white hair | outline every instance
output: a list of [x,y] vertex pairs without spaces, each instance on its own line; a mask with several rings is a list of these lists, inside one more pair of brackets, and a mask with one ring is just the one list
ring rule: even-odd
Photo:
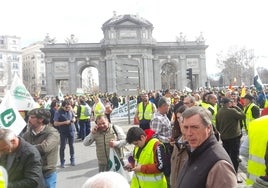
[[15,138],[16,136],[14,132],[12,130],[8,129],[0,128],[0,141],[4,141],[6,143],[10,145],[11,144],[11,140]]
[[130,186],[126,179],[120,174],[115,172],[109,171],[107,172],[102,172],[97,174],[92,177],[91,177],[83,184],[82,188],[129,188]]

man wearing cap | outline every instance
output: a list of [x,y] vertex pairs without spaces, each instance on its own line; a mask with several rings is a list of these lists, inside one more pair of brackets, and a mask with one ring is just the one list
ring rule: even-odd
[[250,94],[249,93],[247,94],[243,97],[244,101],[244,113],[246,114],[245,127],[246,125],[246,129],[248,125],[251,121],[260,117],[260,109],[253,101],[254,97]]
[[[246,116],[244,124],[246,132],[247,132],[250,122],[260,117],[260,109],[253,101],[254,97],[250,94],[248,93],[243,97],[244,101],[244,112]],[[245,157],[248,158],[249,152],[249,148],[248,137],[249,136],[245,135],[242,143],[240,149],[240,154]]]
[[[230,157],[234,166],[236,173],[238,172],[239,160],[239,155],[240,141],[242,134],[241,128],[240,121],[241,120],[245,118],[245,114],[244,113],[239,107],[235,106],[233,106],[233,102],[231,99],[227,98],[222,98],[222,108],[220,108],[216,116],[216,127],[220,134],[223,144],[223,146]],[[240,179],[237,183],[241,183]]]
[[36,108],[28,112],[28,118],[29,116],[28,122],[29,128],[27,132],[22,136],[25,140],[36,147],[40,154],[42,159],[42,169],[46,185],[47,188],[55,188],[56,186],[57,173],[56,172],[56,166],[58,159],[58,146],[60,141],[60,137],[58,131],[53,126],[49,125],[50,119],[51,114],[50,114],[49,110],[44,109],[40,108]]

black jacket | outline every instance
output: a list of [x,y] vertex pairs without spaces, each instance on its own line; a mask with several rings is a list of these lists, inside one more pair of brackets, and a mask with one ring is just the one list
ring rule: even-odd
[[0,165],[4,166],[6,169],[8,173],[8,188],[43,188],[45,187],[44,182],[42,171],[41,157],[37,149],[32,145],[26,142],[23,138],[19,138],[20,142],[18,147],[14,154],[13,162],[9,160],[8,161],[8,156],[11,156],[12,154],[5,155],[1,156],[0,161]]
[[208,174],[211,169],[214,165],[214,164],[220,160],[225,160],[229,163],[232,164],[232,163],[228,155],[224,149],[217,141],[214,135],[211,135],[205,142],[198,147],[192,152],[189,152],[189,158],[186,162],[178,178],[178,188],[205,188],[206,186],[206,182]]

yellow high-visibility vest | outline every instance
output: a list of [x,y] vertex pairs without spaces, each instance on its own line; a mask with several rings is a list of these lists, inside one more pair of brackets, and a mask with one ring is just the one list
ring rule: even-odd
[[266,152],[266,148],[268,140],[268,129],[267,124],[268,126],[268,116],[264,116],[250,122],[248,126],[249,147],[249,155],[247,171],[248,171],[248,177],[246,181],[247,184],[250,185],[254,183],[257,177],[266,175],[265,173],[265,169],[266,169],[264,157]]
[[[138,105],[138,114],[139,120],[145,119],[146,120],[151,120],[153,116],[153,104],[150,102],[146,105],[145,110],[146,111],[144,111],[143,102],[140,102]],[[143,112],[144,113],[144,117],[143,114]]]
[[[149,174],[145,174],[140,172],[138,172],[134,174],[131,182],[131,188],[154,188],[152,187],[159,188],[167,188],[167,184],[166,179],[164,173]],[[146,145],[142,150],[140,154],[139,159],[136,158],[136,154],[137,154],[139,148],[137,147],[134,148],[134,158],[137,163],[141,165],[150,164],[154,164],[155,154],[154,150],[154,146],[156,142],[159,142],[159,140],[155,138],[152,138]]]
[[7,173],[5,169],[1,166],[0,167],[0,188],[7,188],[8,182]]

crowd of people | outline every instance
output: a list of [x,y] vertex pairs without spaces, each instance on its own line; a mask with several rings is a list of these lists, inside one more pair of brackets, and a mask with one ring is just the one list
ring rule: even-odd
[[[166,188],[204,187],[208,188],[217,187],[235,187],[242,182],[238,175],[238,169],[241,155],[248,160],[247,170],[248,174],[246,183],[250,185],[255,184],[268,185],[268,130],[265,126],[268,120],[268,95],[261,92],[239,89],[228,89],[219,91],[202,91],[190,93],[170,90],[143,92],[138,96],[130,98],[137,99],[135,118],[140,126],[131,127],[126,134],[121,127],[111,123],[111,114],[114,108],[117,108],[126,101],[124,97],[120,97],[116,95],[90,95],[80,96],[68,95],[61,101],[57,98],[38,100],[40,107],[27,112],[26,120],[28,125],[19,136],[8,129],[0,128],[0,164],[3,171],[7,170],[8,182],[8,187],[25,188],[44,187],[55,188],[57,180],[57,162],[59,158],[61,169],[66,167],[65,147],[68,141],[69,148],[70,166],[76,166],[74,147],[74,139],[82,140],[83,145],[88,146],[95,143],[99,170],[100,175],[93,176],[84,184],[82,188],[95,187],[106,183],[102,178],[109,169],[109,155],[111,147],[115,150],[125,170],[135,172],[128,187],[138,188],[157,187]],[[123,160],[122,149],[127,144],[134,144],[133,154],[127,160]],[[118,183],[112,186],[120,187]],[[6,173],[0,173],[2,177]],[[111,176],[107,174],[106,178]]]
[[[250,185],[259,183],[263,185],[268,185],[267,170],[267,153],[266,146],[268,142],[267,129],[264,124],[268,119],[267,113],[268,105],[268,95],[264,91],[246,90],[244,87],[239,89],[229,89],[218,91],[205,91],[189,93],[175,92],[172,93],[168,90],[161,93],[150,92],[141,94],[138,98],[138,103],[135,118],[139,120],[139,127],[146,132],[149,129],[154,131],[154,138],[157,138],[165,147],[166,169],[162,170],[168,187],[235,187],[237,183],[243,183],[242,179],[238,175],[238,168],[243,156],[248,162],[248,175],[246,183]],[[202,157],[204,151],[205,159],[213,160],[211,164],[206,162],[202,162]],[[195,174],[202,174],[202,178],[198,180]],[[257,149],[259,142],[262,142],[262,147]],[[255,124],[260,125],[258,130]],[[142,174],[146,177],[148,173]],[[155,155],[159,156],[156,151]]]

